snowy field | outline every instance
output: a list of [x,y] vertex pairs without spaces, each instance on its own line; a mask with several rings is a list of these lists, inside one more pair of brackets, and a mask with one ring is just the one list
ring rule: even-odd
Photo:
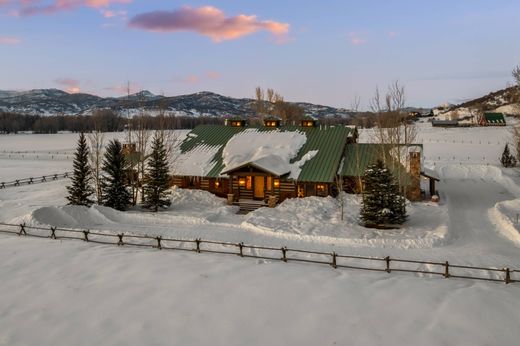
[[[241,259],[223,256],[113,247],[76,242],[28,239],[0,234],[0,345],[174,344],[185,345],[332,345],[337,344],[386,345],[517,345],[520,339],[520,286],[403,274],[392,274],[332,269],[323,266]],[[517,219],[520,208],[520,171],[498,167],[498,159],[509,136],[508,128],[434,129],[428,124],[421,124],[419,137],[424,146],[426,165],[435,169],[441,180],[437,187],[440,192],[441,203],[414,203],[408,206],[410,219],[401,230],[368,230],[358,225],[359,197],[347,195],[344,221],[341,217],[338,201],[331,198],[312,198],[287,200],[275,209],[263,208],[247,215],[239,215],[221,199],[202,191],[172,189],[172,206],[168,211],[154,214],[135,209],[127,212],[119,212],[103,207],[82,208],[65,206],[66,182],[60,181],[0,190],[0,222],[45,225],[188,238],[200,238],[280,247],[284,245],[295,248],[359,255],[384,256],[501,268],[506,266],[520,270],[520,238]],[[0,136],[0,180],[43,175],[71,170],[71,162],[65,158],[74,150],[76,134]],[[361,131],[361,141],[370,141],[369,131]],[[55,150],[60,159],[44,157]]]

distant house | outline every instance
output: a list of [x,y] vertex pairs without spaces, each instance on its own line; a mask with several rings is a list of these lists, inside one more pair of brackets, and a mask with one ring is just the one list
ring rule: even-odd
[[432,122],[432,126],[435,127],[459,127],[459,123],[458,120],[439,120],[433,119]]
[[489,113],[487,112],[483,114],[483,115],[479,117],[479,121],[478,122],[480,126],[506,126],[506,121],[503,113]]
[[[337,195],[340,189],[348,186],[346,182],[343,187],[338,184],[344,175],[349,180],[353,177],[345,175],[352,170],[352,165],[356,165],[355,176],[362,176],[368,163],[375,162],[376,155],[363,159],[365,164],[363,169],[351,160],[351,148],[356,145],[358,135],[355,127],[339,125],[333,126],[319,126],[316,121],[302,121],[299,126],[282,126],[270,119],[266,119],[264,126],[250,127],[232,122],[225,126],[213,125],[201,125],[192,130],[180,146],[180,152],[173,169],[172,183],[182,188],[202,189],[223,197],[227,197],[229,203],[262,206],[283,201],[288,198]],[[375,153],[377,144],[364,144]],[[418,181],[420,172],[420,167],[417,173],[416,191],[420,194]]]

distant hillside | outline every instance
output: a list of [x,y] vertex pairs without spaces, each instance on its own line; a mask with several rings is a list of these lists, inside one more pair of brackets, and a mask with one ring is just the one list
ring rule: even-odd
[[[193,94],[170,97],[156,95],[146,90],[126,97],[114,98],[110,97],[106,98],[82,93],[72,94],[56,89],[38,89],[27,91],[0,91],[0,111],[6,111],[29,114],[48,115],[62,114],[79,115],[90,114],[97,109],[111,109],[135,114],[145,109],[151,113],[165,110],[173,115],[198,117],[203,116],[219,117],[228,116],[250,116],[256,114],[253,108],[254,100],[245,98],[241,99],[228,97],[209,92],[201,92]],[[307,103],[295,103],[303,108],[305,114],[316,118],[331,117],[349,118],[353,113],[345,109]]]
[[453,111],[459,109],[472,109],[486,111],[494,111],[498,108],[517,105],[520,101],[520,96],[518,93],[518,87],[510,87],[508,88],[489,93],[488,95],[456,105],[449,107],[448,111]]

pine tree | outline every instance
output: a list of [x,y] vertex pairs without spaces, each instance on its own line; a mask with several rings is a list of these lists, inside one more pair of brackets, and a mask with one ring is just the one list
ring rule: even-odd
[[161,133],[156,132],[153,139],[152,148],[152,152],[148,162],[146,182],[144,188],[144,207],[157,212],[159,208],[167,208],[171,203],[169,199],[167,191],[169,187],[169,173],[167,153],[164,143],[164,139]]
[[90,198],[94,192],[94,188],[90,185],[92,178],[92,173],[89,164],[89,151],[84,133],[80,133],[75,154],[74,155],[73,166],[72,185],[67,186],[68,194],[67,199],[71,205],[78,205],[89,206],[93,204],[93,200]]
[[509,149],[508,144],[506,144],[500,160],[503,167],[509,168],[510,167],[515,167],[517,163],[515,157],[511,154]]
[[378,161],[376,164],[369,166],[365,172],[364,177],[365,187],[363,193],[362,207],[360,213],[361,218],[366,227],[371,227],[382,225],[396,225],[405,223],[407,217],[406,212],[405,199],[399,192],[399,187],[391,172],[385,167],[382,161]]
[[103,205],[119,210],[126,210],[131,204],[131,195],[127,189],[126,182],[127,163],[123,153],[121,144],[117,139],[113,139],[107,146],[104,157],[102,169],[105,174],[103,175],[101,183]]

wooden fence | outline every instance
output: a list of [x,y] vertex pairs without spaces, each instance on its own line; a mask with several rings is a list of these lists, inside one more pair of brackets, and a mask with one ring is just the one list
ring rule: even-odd
[[0,223],[0,233],[39,238],[80,240],[91,243],[121,246],[145,247],[165,250],[186,251],[200,253],[210,253],[232,255],[247,258],[252,258],[288,262],[310,263],[330,266],[336,269],[341,268],[391,273],[396,272],[411,273],[449,278],[454,278],[500,282],[508,284],[520,282],[520,270],[515,270],[508,268],[499,268],[481,267],[451,264],[447,261],[443,262],[410,260],[387,257],[372,257],[340,254],[335,252],[321,252],[289,248],[285,246],[280,247],[258,246],[241,243],[224,242],[198,239],[178,239],[159,236],[153,236],[86,230],[69,229],[54,227],[38,227],[21,224],[17,225]]
[[69,172],[58,174],[53,174],[44,176],[24,178],[6,182],[0,182],[0,189],[4,189],[10,187],[14,187],[24,185],[28,185],[38,183],[50,182],[56,180],[69,178],[69,176],[73,173]]

